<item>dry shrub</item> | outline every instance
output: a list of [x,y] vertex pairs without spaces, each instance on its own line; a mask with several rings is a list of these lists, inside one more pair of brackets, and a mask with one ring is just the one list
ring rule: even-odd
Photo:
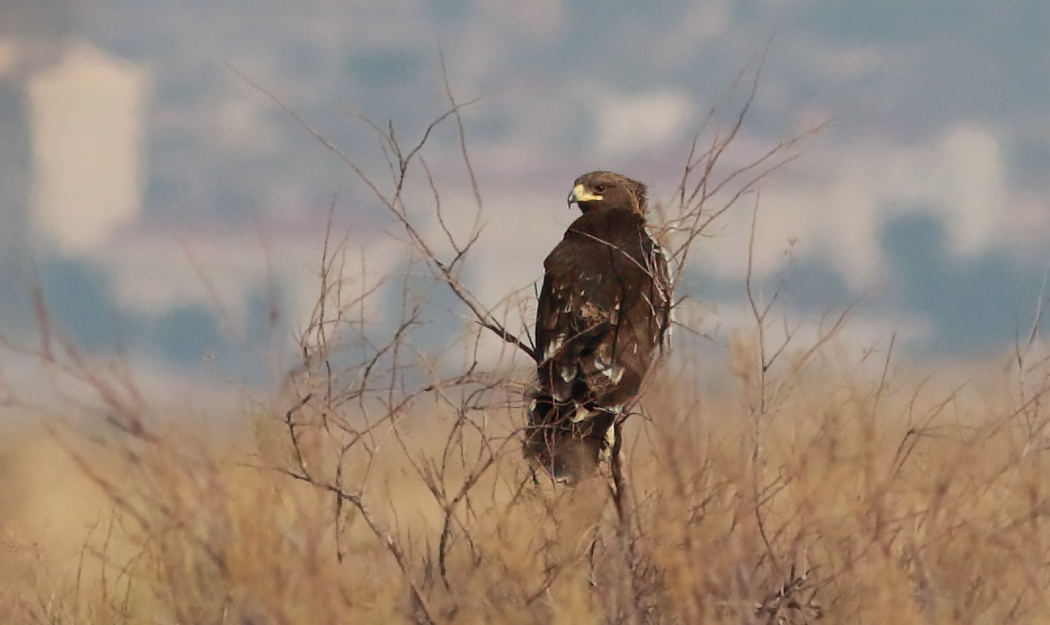
[[[105,510],[71,506],[62,513],[88,518],[74,558],[59,565],[25,504],[42,493],[15,488],[19,474],[42,474],[48,456],[0,456],[3,526],[0,619],[10,623],[809,623],[813,622],[1042,623],[1050,558],[1044,526],[1050,493],[1042,483],[1048,416],[1041,400],[1050,387],[1050,367],[1037,354],[1037,331],[1018,345],[1010,375],[986,374],[991,394],[976,393],[974,384],[940,392],[893,359],[894,339],[858,355],[842,334],[851,311],[829,318],[810,342],[802,341],[771,300],[762,302],[750,271],[745,284],[751,324],[731,339],[725,384],[706,392],[704,342],[688,341],[657,373],[625,428],[626,445],[603,474],[570,489],[532,475],[520,455],[521,391],[530,372],[515,357],[532,356],[520,299],[486,307],[459,277],[481,232],[480,219],[464,233],[445,226],[437,185],[421,156],[434,122],[417,146],[402,148],[392,129],[375,128],[390,166],[391,183],[383,187],[327,142],[375,194],[405,234],[409,258],[404,273],[371,281],[346,269],[347,248],[328,234],[321,257],[317,306],[299,338],[299,360],[275,397],[234,418],[239,427],[220,435],[200,423],[159,419],[127,368],[102,367],[56,335],[41,308],[41,343],[30,351],[57,376],[72,380],[94,398],[76,406],[78,427],[55,426],[51,435],[106,502]],[[676,198],[662,215],[679,267],[706,229],[784,160],[788,141],[717,182],[715,167],[740,128],[748,104],[704,151],[694,147]],[[463,367],[420,350],[413,341],[428,310],[413,281],[422,273],[453,293],[473,323],[462,342]],[[403,195],[415,171],[431,191],[441,240],[432,241]],[[391,319],[372,320],[364,311],[393,292],[400,303]],[[479,356],[483,336],[496,336],[507,348],[494,363]],[[451,110],[439,119],[459,120],[460,108],[449,93]]]
[[[690,387],[653,388],[643,406],[650,418],[629,421],[627,463],[634,483],[630,553],[618,538],[623,531],[603,475],[572,489],[532,481],[515,447],[510,447],[476,480],[461,461],[441,473],[449,433],[463,428],[462,419],[450,410],[401,415],[409,443],[384,447],[370,467],[347,465],[343,486],[351,500],[330,488],[335,483],[288,477],[299,463],[282,419],[255,416],[254,435],[235,441],[172,425],[154,438],[67,449],[110,499],[109,512],[83,521],[95,524],[74,564],[53,567],[41,534],[7,514],[2,602],[5,622],[193,622],[281,623],[304,622],[504,622],[799,623],[816,621],[987,623],[1041,623],[1048,581],[1046,523],[1050,493],[1043,483],[1045,449],[1029,437],[1016,406],[910,393],[906,379],[860,380],[842,374],[840,364],[819,363],[756,423],[737,394],[699,400]],[[484,445],[479,434],[461,442],[468,452]],[[447,504],[469,480],[469,493],[450,509]],[[1046,424],[1045,411],[1027,407],[1029,417]],[[23,455],[24,473],[44,469]],[[484,415],[494,421],[510,418],[495,411]]]

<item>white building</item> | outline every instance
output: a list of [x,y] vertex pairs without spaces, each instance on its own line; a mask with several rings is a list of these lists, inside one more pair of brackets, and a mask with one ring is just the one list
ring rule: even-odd
[[144,126],[149,87],[148,73],[141,67],[82,42],[66,45],[53,64],[29,77],[27,87],[32,149],[32,187],[30,201],[30,225],[35,236],[63,253],[73,255],[103,248],[116,229],[133,221],[140,212],[144,166]]

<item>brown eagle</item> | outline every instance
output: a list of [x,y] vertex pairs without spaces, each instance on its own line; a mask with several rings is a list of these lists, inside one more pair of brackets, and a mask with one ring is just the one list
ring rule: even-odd
[[567,203],[577,204],[582,213],[568,228],[563,238],[544,261],[545,274],[537,308],[535,340],[538,365],[535,379],[526,393],[528,416],[524,447],[525,455],[559,481],[575,482],[593,472],[610,441],[616,419],[639,392],[642,381],[668,342],[671,318],[672,288],[668,259],[646,230],[646,185],[611,171],[595,171],[577,178]]

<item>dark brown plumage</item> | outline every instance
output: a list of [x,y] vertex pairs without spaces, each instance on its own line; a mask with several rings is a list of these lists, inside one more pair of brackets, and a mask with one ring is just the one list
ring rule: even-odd
[[535,380],[527,393],[528,423],[524,448],[526,456],[557,479],[574,482],[594,472],[617,417],[639,392],[642,381],[669,339],[672,288],[667,257],[646,231],[646,185],[613,172],[597,171],[578,177],[568,201],[583,211],[544,262],[545,274],[538,304],[535,331],[537,355],[540,361]]

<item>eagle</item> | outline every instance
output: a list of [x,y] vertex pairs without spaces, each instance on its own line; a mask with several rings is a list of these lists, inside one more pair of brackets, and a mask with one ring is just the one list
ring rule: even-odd
[[647,185],[610,171],[594,171],[578,177],[568,198],[569,207],[576,203],[582,214],[567,228],[563,238],[546,258],[535,323],[536,375],[525,396],[528,414],[523,454],[557,481],[575,483],[593,473],[613,439],[613,425],[637,395],[648,372],[667,347],[671,332],[672,283],[667,255],[647,231]]

